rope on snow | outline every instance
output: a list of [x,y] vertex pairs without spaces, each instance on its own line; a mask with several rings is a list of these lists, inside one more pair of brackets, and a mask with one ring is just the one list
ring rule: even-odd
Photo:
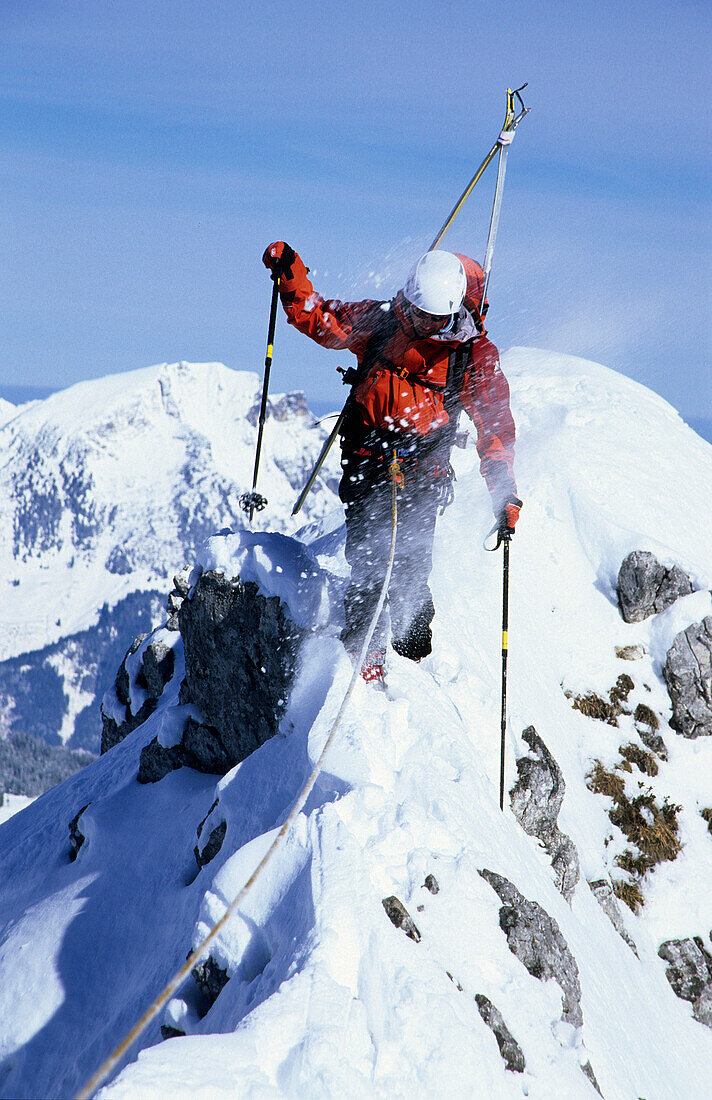
[[365,637],[360,654],[344,697],[330,732],[310,776],[294,804],[288,816],[271,845],[224,914],[156,998],[131,1030],[76,1095],[73,1100],[89,1100],[117,1064],[186,978],[205,950],[214,940],[224,925],[245,898],[268,864],[306,802],[322,769],[326,754],[333,741],[358,679],[384,605],[394,563],[397,523],[397,488],[403,479],[395,456],[389,470],[392,483],[392,519],[390,548],[385,576],[377,606]]

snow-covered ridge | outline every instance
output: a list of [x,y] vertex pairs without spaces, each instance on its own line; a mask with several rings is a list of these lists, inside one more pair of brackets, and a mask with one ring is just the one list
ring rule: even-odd
[[[498,806],[501,557],[480,550],[492,517],[473,448],[457,453],[456,501],[438,523],[434,570],[434,655],[418,666],[391,656],[385,694],[360,684],[321,781],[276,864],[221,936],[212,957],[229,980],[202,1018],[196,988],[188,982],[161,1022],[189,1034],[161,1042],[157,1023],[142,1037],[142,1051],[101,1094],[108,1097],[278,1096],[595,1097],[581,1067],[589,1060],[607,1100],[706,1098],[712,1069],[712,1034],[671,991],[657,947],[671,938],[701,936],[710,950],[712,840],[700,810],[711,805],[712,738],[684,739],[667,727],[671,707],[659,675],[659,652],[669,634],[711,612],[712,528],[700,520],[699,503],[712,480],[712,448],[700,441],[657,396],[604,368],[567,357],[517,348],[503,357],[518,428],[517,474],[524,508],[511,553],[508,787],[514,782],[523,728],[534,725],[561,768],[567,787],[558,823],[577,848],[582,870],[570,907],[557,889],[549,854]],[[333,515],[297,537],[216,535],[198,555],[201,567],[246,572],[269,593],[292,598],[313,627],[280,732],[221,779],[184,767],[145,787],[135,781],[141,749],[157,736],[168,746],[182,721],[180,639],[175,634],[176,670],[151,718],[102,758],[2,826],[0,920],[3,966],[0,1090],[19,1096],[71,1094],[123,1036],[252,872],[320,752],[347,684],[351,667],[338,641],[338,611],[322,615],[326,574],[336,591],[344,574],[340,525]],[[643,702],[658,715],[668,754],[655,776],[621,772],[632,793],[639,781],[678,806],[682,852],[646,877],[644,909],[622,917],[639,957],[618,934],[586,883],[616,876],[625,840],[607,815],[608,803],[585,785],[594,758],[611,767],[623,742],[638,740],[632,716],[622,714],[616,727],[573,709],[569,695],[590,690],[605,695],[623,671],[633,680],[629,703]],[[578,966],[583,1026],[562,1019],[562,989],[533,977],[507,947],[497,895],[481,870],[505,877],[555,920]],[[623,623],[615,600],[616,571],[630,549],[648,549],[689,572],[697,591],[643,623]],[[476,996],[485,996],[502,1014],[527,1061],[522,1075],[505,1069],[495,1038],[478,1012]],[[404,902],[422,935],[418,943],[390,924],[381,901],[394,894]],[[68,865],[68,823],[88,803],[79,823],[86,838],[75,864]],[[198,869],[192,850],[225,824],[219,852]],[[638,661],[617,658],[615,646],[640,646]],[[438,880],[437,895],[423,886],[430,873]]]

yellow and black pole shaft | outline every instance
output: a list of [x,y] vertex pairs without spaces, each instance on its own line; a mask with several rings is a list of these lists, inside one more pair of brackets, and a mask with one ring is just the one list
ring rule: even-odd
[[268,504],[267,499],[256,492],[263,435],[267,406],[269,387],[269,380],[273,354],[273,350],[279,295],[280,276],[274,275],[273,284],[265,361],[265,369],[261,400],[255,459],[251,492],[242,494],[240,501],[242,507],[246,511],[251,522],[255,510],[261,510]]
[[504,811],[505,769],[506,737],[506,704],[507,682],[508,634],[509,571],[509,557],[510,539],[506,534],[503,538],[503,601],[502,624],[502,673],[501,696],[501,731],[500,774],[500,809]]

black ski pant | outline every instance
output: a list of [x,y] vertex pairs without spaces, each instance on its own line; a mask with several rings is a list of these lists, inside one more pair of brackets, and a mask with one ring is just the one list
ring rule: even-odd
[[[387,610],[381,614],[371,645],[372,651],[385,649],[390,616],[391,642],[397,653],[417,661],[431,652],[431,623],[434,616],[434,606],[428,582],[432,566],[432,549],[438,508],[451,491],[451,468],[448,461],[434,462],[432,456],[418,455],[417,447],[398,449],[407,451],[402,460],[404,483],[398,492],[398,520],[394,563],[387,596]],[[345,596],[345,626],[341,638],[350,653],[357,656],[376,608],[387,568],[392,528],[392,486],[388,469],[392,456],[386,452],[369,453],[368,448],[353,450],[344,447],[342,451],[343,475],[340,484],[340,496],[346,511],[346,557],[351,569],[351,578]]]

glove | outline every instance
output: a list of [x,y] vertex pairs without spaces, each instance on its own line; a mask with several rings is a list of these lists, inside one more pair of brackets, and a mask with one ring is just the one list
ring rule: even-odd
[[271,244],[265,251],[262,258],[263,263],[270,271],[273,279],[285,277],[292,278],[292,266],[296,258],[294,250],[285,242],[279,241]]
[[509,541],[514,533],[515,526],[517,522],[523,502],[514,495],[510,495],[505,502],[499,515],[497,524],[498,538],[497,546],[503,541]]

